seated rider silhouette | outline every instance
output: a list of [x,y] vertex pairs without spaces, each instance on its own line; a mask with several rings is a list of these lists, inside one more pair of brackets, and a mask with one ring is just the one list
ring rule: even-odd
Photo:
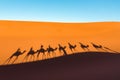
[[69,48],[73,53],[73,49],[75,52],[76,45],[73,45],[69,43],[68,42]]
[[66,49],[66,46],[64,46],[64,47],[59,44],[58,43],[60,53],[62,50],[65,56],[66,54],[67,56],[67,53],[65,49]]
[[41,52],[44,56],[45,54],[46,51],[48,51],[44,49],[43,45],[41,45],[40,49],[36,51],[38,52],[37,57],[38,58]]

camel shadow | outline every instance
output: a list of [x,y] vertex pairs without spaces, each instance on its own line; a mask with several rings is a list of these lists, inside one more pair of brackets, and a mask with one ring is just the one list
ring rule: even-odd
[[72,51],[70,52],[76,51],[76,49],[77,45],[73,45],[70,43],[68,43],[69,49]]
[[81,48],[85,51],[91,51],[89,49],[89,45],[86,45],[80,42],[79,43]]
[[102,45],[100,45],[96,44],[91,42],[92,46],[98,51],[104,51],[108,52],[105,50],[104,49]]
[[13,57],[17,57],[13,60],[12,65],[16,60],[17,62],[17,58],[18,59],[20,55],[24,54],[26,51],[25,49],[23,52],[19,49],[21,48],[18,48],[16,52],[11,55],[4,63],[4,64],[7,63],[7,64],[11,61]]
[[63,53],[63,55],[67,55],[67,51],[65,50],[66,48],[66,46],[61,46],[63,45],[58,44],[59,48],[58,48],[60,53],[64,52]]
[[40,53],[42,53],[42,60],[45,56],[46,58],[45,52],[47,52],[47,50],[45,50],[43,45],[41,45],[40,49],[36,51],[38,52],[37,55],[37,61],[39,58]]
[[28,59],[30,56],[30,60],[32,60],[32,57],[34,62],[35,57],[35,53],[36,55],[37,51],[34,51],[32,47],[31,47],[26,56],[24,57],[23,62],[25,59],[26,63]]
[[57,48],[53,48],[49,45],[47,49],[48,55],[50,58],[51,56],[50,54],[52,53],[53,55],[52,56],[55,57],[56,57],[56,53],[54,52],[59,48],[55,47]]

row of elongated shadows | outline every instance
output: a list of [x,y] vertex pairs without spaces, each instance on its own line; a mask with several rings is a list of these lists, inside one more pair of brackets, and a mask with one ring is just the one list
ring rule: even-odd
[[[35,58],[35,54],[37,54],[37,61],[39,59],[39,55],[42,54],[42,59],[45,59],[46,55],[45,53],[47,52],[47,56],[50,56],[50,54],[53,54],[53,57],[56,57],[55,52],[57,50],[59,50],[60,54],[61,52],[63,56],[67,55],[68,54],[66,50],[66,48],[67,46],[64,46],[60,44],[58,44],[58,47],[54,48],[53,48],[49,45],[47,49],[46,50],[42,44],[40,47],[40,49],[35,51],[36,50],[33,50],[32,46],[28,52],[26,50],[22,51],[21,50],[20,48],[16,49],[18,50],[12,54],[4,63],[5,64],[9,64],[13,57],[17,57],[10,63],[13,64],[18,58],[18,57],[26,52],[27,52],[26,56],[24,57],[23,61],[27,61],[28,60],[28,56],[29,57],[34,59]],[[104,46],[93,43],[91,43],[93,47],[99,51],[103,50],[101,51],[108,51],[106,52],[111,51],[117,53],[118,53],[118,52],[111,49],[107,47],[104,47]],[[89,48],[91,46],[82,43],[80,42],[78,43],[80,44],[79,47],[80,47],[85,51],[90,51]],[[76,49],[77,45],[75,43],[74,45],[70,43],[68,43],[68,48],[72,51],[72,54]]]

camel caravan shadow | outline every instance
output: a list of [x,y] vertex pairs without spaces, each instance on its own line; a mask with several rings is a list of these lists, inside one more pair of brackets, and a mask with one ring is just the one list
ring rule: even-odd
[[[39,49],[38,50],[34,50],[32,46],[28,52],[25,50],[21,51],[21,49],[19,48],[4,62],[3,65],[8,64],[13,64],[18,60],[19,56],[20,56],[26,53],[26,55],[21,63],[24,62],[36,61],[39,60],[39,57],[41,53],[42,60],[47,59],[48,59],[48,57],[55,58],[53,57],[57,57],[56,54],[57,49],[59,52],[60,55],[61,53],[61,56],[67,56],[68,54],[67,50],[69,49],[71,52],[71,53],[75,54],[73,53],[75,52],[77,47],[81,48],[81,50],[82,48],[84,52],[90,52],[90,48],[89,50],[90,46],[90,45],[79,42],[79,45],[73,44],[72,44],[68,42],[68,46],[64,46],[60,44],[58,44],[58,46],[53,48],[53,47],[50,46],[52,45],[47,46],[49,47],[45,49],[44,46],[45,45],[41,45]],[[119,54],[119,52],[113,50],[107,47],[93,43],[94,42],[89,43],[91,44],[91,47],[95,48],[98,52],[110,52],[114,53]],[[51,56],[52,54],[52,57]]]

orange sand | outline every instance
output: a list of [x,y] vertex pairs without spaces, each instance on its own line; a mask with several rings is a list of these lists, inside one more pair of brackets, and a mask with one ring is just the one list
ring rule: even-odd
[[[94,42],[98,44],[101,44],[110,48],[117,51],[120,51],[120,30],[120,22],[104,22],[86,23],[66,23],[48,22],[34,22],[16,21],[0,21],[0,46],[1,44],[0,51],[0,64],[4,62],[11,54],[15,52],[17,48],[21,48],[22,50],[26,49],[28,51],[32,45],[35,50],[39,49],[39,48],[42,43],[45,47],[46,49],[49,44],[54,47],[56,47],[58,44],[59,43],[63,45],[67,45],[68,47],[67,43],[70,42],[73,44],[77,44],[77,51],[83,51],[79,46],[78,42],[82,42],[90,45],[90,42]],[[20,57],[17,62],[20,62],[26,54],[26,52],[24,55],[20,56]],[[91,50],[95,50],[91,45]],[[66,49],[68,50],[68,53],[70,53],[70,50]],[[57,54],[58,55],[59,55],[58,51]]]

